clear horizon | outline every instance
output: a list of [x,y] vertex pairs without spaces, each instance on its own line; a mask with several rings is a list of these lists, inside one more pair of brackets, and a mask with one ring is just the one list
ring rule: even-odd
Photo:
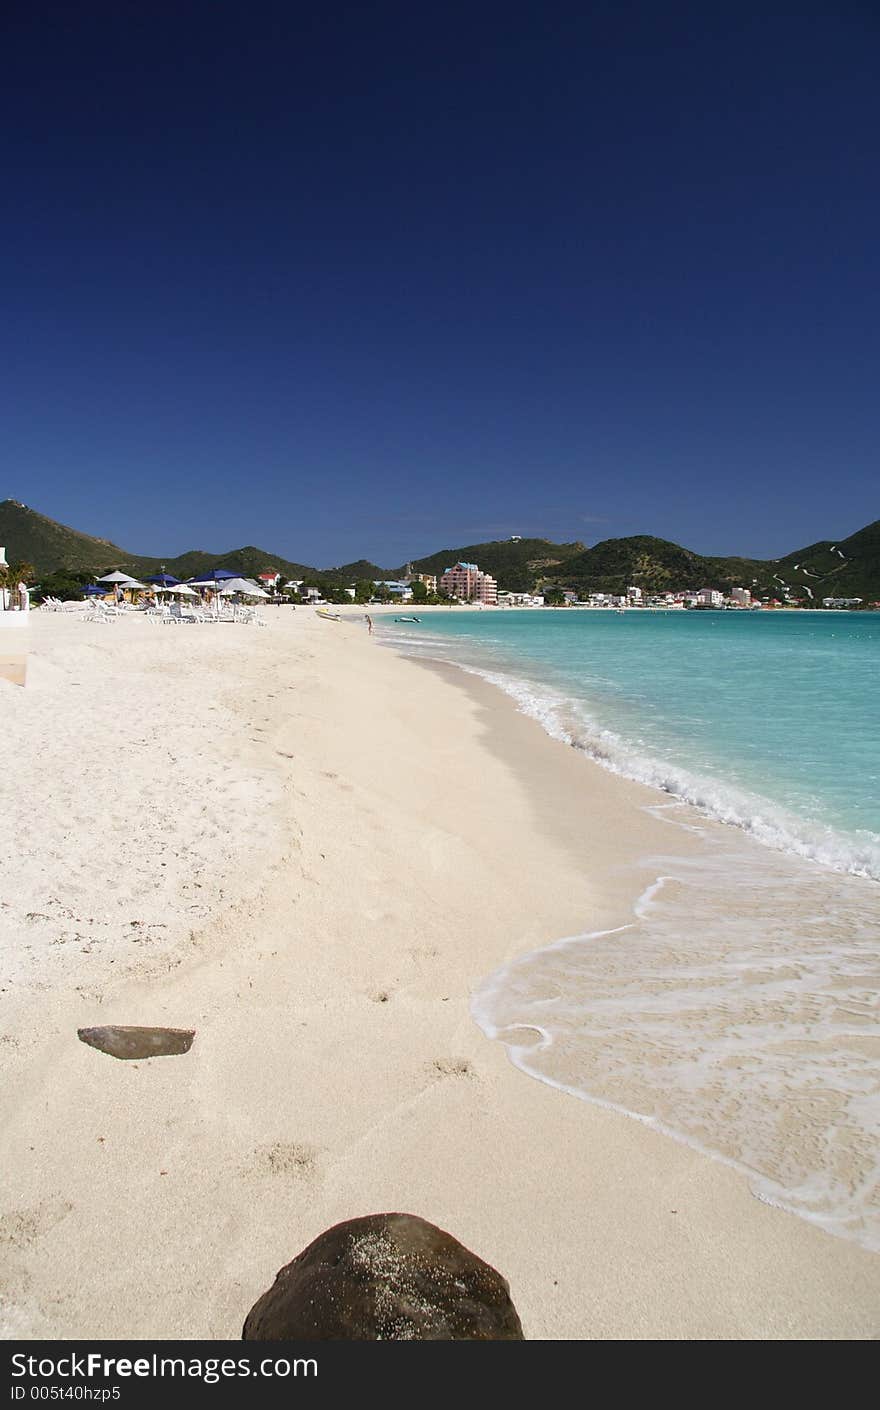
[[263,0],[244,12],[187,0],[171,12],[131,16],[104,2],[63,18],[14,5],[5,27],[3,107],[17,144],[7,167],[0,493],[136,554],[222,553],[249,543],[318,568],[367,557],[381,565],[514,534],[587,542],[648,532],[705,554],[772,558],[876,520],[878,245],[880,210],[873,145],[880,122],[880,22],[862,8],[698,6],[450,6],[432,15],[401,3],[314,12]]

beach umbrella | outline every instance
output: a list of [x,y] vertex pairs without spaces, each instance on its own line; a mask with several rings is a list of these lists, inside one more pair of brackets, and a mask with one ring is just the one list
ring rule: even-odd
[[253,583],[242,578],[233,578],[218,590],[222,596],[237,594],[249,596],[267,598],[268,594]]
[[238,575],[234,572],[223,568],[215,568],[209,572],[190,579],[189,583],[195,586],[202,586],[213,587],[218,583],[224,583],[230,580],[237,578]]
[[136,580],[118,570],[99,578],[98,582],[129,584],[134,584]]
[[83,591],[86,596],[105,596],[107,590],[95,584],[89,584],[84,587]]
[[195,597],[197,595],[193,589],[186,584],[182,583],[177,583],[173,585],[159,586],[155,589],[157,593],[166,593],[170,595],[183,595]]
[[178,584],[182,581],[171,575],[165,573],[161,573],[148,578],[146,582],[156,585],[161,585],[164,589]]

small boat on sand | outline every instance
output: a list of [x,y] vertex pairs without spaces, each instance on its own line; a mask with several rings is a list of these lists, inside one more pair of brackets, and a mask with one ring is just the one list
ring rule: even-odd
[[316,615],[326,620],[337,621],[343,620],[340,613],[333,613],[323,609],[316,609]]

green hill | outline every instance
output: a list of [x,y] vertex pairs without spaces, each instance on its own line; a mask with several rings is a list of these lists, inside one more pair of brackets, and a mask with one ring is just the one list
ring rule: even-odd
[[288,579],[312,578],[317,576],[317,569],[285,559],[280,556],[254,546],[248,546],[219,555],[197,550],[193,550],[172,559],[148,560],[152,566],[146,571],[151,573],[160,571],[162,562],[166,572],[183,579],[189,578],[216,568],[224,568],[252,579],[265,572],[279,572]]
[[145,561],[107,540],[90,536],[61,524],[14,500],[8,499],[0,503],[0,544],[6,546],[8,559],[29,562],[41,573],[63,570],[88,573],[103,572],[116,568],[133,573],[140,570]]
[[767,563],[743,558],[713,558],[700,555],[677,544],[656,537],[641,535],[603,541],[566,562],[561,574],[554,572],[553,581],[559,585],[571,586],[583,591],[623,594],[631,586],[637,586],[646,592],[672,592],[709,585],[724,590],[736,586],[750,587],[768,582]]
[[279,571],[289,578],[318,577],[318,571],[251,545],[222,554],[194,550],[176,557],[153,557],[133,554],[107,540],[90,536],[59,523],[16,501],[9,499],[0,503],[0,544],[7,546],[7,558],[32,563],[38,574],[66,572],[96,576],[117,569],[141,578],[163,570],[182,579],[219,567],[227,568],[250,578],[267,571]]
[[323,570],[320,577],[328,582],[345,586],[350,586],[359,580],[369,580],[376,581],[397,579],[400,575],[402,569],[385,569],[365,559],[361,559],[335,568]]
[[781,598],[786,588],[797,599],[819,603],[825,596],[859,596],[868,601],[880,599],[880,520],[842,540],[825,540],[775,561],[700,555],[677,544],[645,535],[603,541],[566,562],[562,571],[547,579],[555,585],[573,587],[582,592],[624,593],[630,585],[641,587],[645,592],[667,592],[707,586],[727,592],[736,585],[748,588],[757,596],[774,595]]
[[492,541],[455,548],[444,549],[425,557],[413,559],[407,564],[384,568],[364,559],[332,569],[323,570],[322,577],[325,581],[349,585],[358,579],[393,580],[402,578],[410,565],[414,572],[439,576],[448,567],[459,561],[477,562],[481,569],[498,579],[500,587],[515,591],[528,591],[542,574],[558,569],[573,555],[583,551],[585,545],[578,543],[559,545],[544,539],[522,539],[518,541]]
[[824,540],[786,556],[777,566],[777,571],[793,586],[800,590],[809,585],[816,601],[827,596],[859,596],[868,601],[880,600],[880,519],[844,539]]
[[[556,544],[541,538],[525,538],[518,540],[493,541],[457,548],[445,549],[426,557],[412,560],[414,572],[438,575],[458,561],[475,562],[483,570],[497,579],[500,587],[512,591],[529,591],[539,579],[562,571],[564,565],[584,552],[584,545],[579,542]],[[398,569],[396,575],[404,570]]]
[[[580,542],[557,544],[542,538],[494,541],[447,549],[412,561],[413,571],[438,575],[459,560],[474,562],[497,578],[500,588],[524,592],[538,586],[574,587],[581,592],[623,593],[631,584],[649,592],[676,591],[707,586],[725,590],[742,585],[757,594],[782,596],[784,586],[803,600],[818,602],[825,596],[855,596],[870,602],[880,600],[880,523],[879,519],[842,540],[822,540],[776,561],[703,556],[670,541],[645,535],[605,540],[588,549]],[[162,569],[183,579],[221,567],[252,578],[266,571],[279,571],[286,577],[345,587],[360,579],[391,579],[403,576],[405,565],[387,569],[364,559],[335,568],[317,569],[251,545],[219,554],[197,549],[174,557],[150,557],[132,554],[112,542],[67,527],[11,499],[0,502],[0,538],[10,561],[29,561],[39,574],[60,573],[99,575],[116,568],[143,578]]]
[[700,557],[671,542],[649,536],[636,536],[626,538],[605,540],[578,555],[565,564],[563,575],[567,584],[597,592],[625,593],[628,586],[633,585],[656,591],[666,590],[673,591],[693,584],[695,575],[700,576]]

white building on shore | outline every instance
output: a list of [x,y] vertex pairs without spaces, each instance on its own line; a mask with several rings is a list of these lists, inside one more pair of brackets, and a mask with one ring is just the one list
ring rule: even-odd
[[403,601],[410,601],[413,596],[411,584],[409,580],[377,580],[374,584],[374,588],[382,587],[393,597]]

